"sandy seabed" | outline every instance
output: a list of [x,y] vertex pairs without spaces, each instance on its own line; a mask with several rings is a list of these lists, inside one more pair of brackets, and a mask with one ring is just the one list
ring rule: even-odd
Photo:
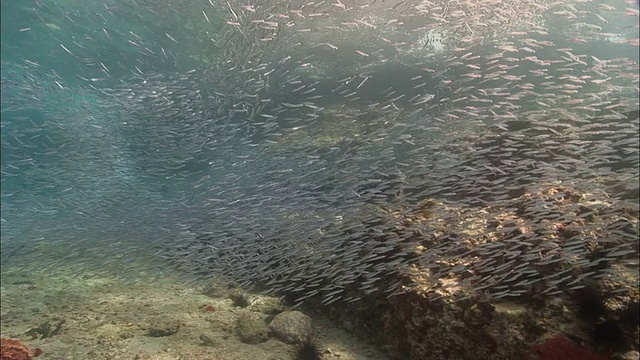
[[[267,341],[254,345],[243,344],[235,332],[238,315],[248,311],[258,311],[255,304],[260,302],[261,296],[252,294],[254,302],[249,308],[235,308],[227,297],[207,297],[200,286],[186,284],[174,276],[148,277],[142,273],[133,281],[126,281],[118,277],[61,268],[53,270],[31,270],[27,267],[3,264],[1,276],[0,329],[2,336],[21,339],[31,348],[40,348],[43,352],[39,359],[97,359],[175,360],[179,359],[238,360],[280,360],[295,359],[296,346],[283,343],[272,336]],[[313,329],[323,354],[321,359],[360,360],[388,359],[384,352],[348,333],[326,319],[312,316]],[[149,337],[149,329],[159,322],[179,323],[179,329],[173,336]],[[47,323],[53,328],[62,322],[59,332],[44,338],[24,334]],[[202,341],[203,336],[214,341],[206,344]]]

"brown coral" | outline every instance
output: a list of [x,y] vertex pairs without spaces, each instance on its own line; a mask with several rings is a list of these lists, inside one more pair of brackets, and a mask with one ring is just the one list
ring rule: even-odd
[[5,360],[30,360],[40,355],[43,352],[38,348],[31,350],[20,340],[16,339],[5,338],[1,338],[1,344],[0,359]]

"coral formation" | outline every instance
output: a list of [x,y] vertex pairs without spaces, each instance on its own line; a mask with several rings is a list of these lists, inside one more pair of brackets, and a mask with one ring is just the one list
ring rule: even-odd
[[5,338],[1,338],[1,344],[0,359],[5,360],[30,360],[40,355],[43,352],[38,348],[31,350],[20,340],[16,339]]
[[607,360],[611,357],[596,354],[578,346],[565,337],[560,335],[549,339],[541,344],[532,346],[531,353],[536,355],[539,357],[530,357],[531,359],[548,360],[564,360],[568,359],[581,360]]
[[[604,194],[582,193],[566,186],[551,185],[527,192],[499,207],[459,208],[428,199],[410,207],[383,209],[379,224],[393,224],[401,238],[408,238],[402,231],[413,231],[420,244],[414,249],[415,256],[432,261],[415,261],[406,271],[401,283],[405,291],[394,296],[373,296],[357,306],[330,305],[333,315],[354,324],[356,328],[367,328],[365,335],[381,337],[407,359],[464,359],[467,354],[473,354],[473,359],[525,359],[529,346],[560,333],[570,333],[585,341],[587,346],[602,352],[617,354],[638,349],[637,321],[623,321],[637,314],[637,273],[633,268],[632,251],[627,255],[620,244],[628,244],[624,236],[637,236],[637,220],[631,211],[619,207]],[[561,339],[535,347],[536,353],[551,359],[565,347],[571,350]],[[446,256],[438,255],[434,250],[448,251],[454,243],[461,244],[460,249]],[[617,335],[615,341],[600,334],[614,331]],[[543,215],[537,222],[531,214],[537,211]],[[387,277],[384,282],[397,282],[397,277]],[[617,263],[608,254],[621,255]],[[379,237],[368,241],[384,241]]]

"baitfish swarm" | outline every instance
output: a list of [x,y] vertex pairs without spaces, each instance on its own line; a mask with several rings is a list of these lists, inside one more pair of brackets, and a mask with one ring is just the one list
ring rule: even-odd
[[[3,206],[9,223],[26,222],[25,229],[3,227],[3,235],[55,243],[65,253],[63,260],[82,258],[90,250],[105,258],[101,264],[147,252],[149,247],[196,280],[220,276],[239,285],[289,297],[296,304],[311,300],[326,305],[417,291],[465,297],[480,294],[494,298],[553,295],[582,287],[586,281],[637,268],[639,147],[637,34],[632,31],[639,12],[632,5],[534,1],[492,1],[483,3],[439,1],[360,2],[356,5],[339,1],[210,1],[204,4],[158,6],[151,4],[135,11],[106,6],[88,15],[79,10],[64,15],[43,2],[31,10],[37,17],[92,24],[93,29],[68,36],[49,19],[40,29],[24,27],[19,32],[55,42],[48,51],[78,66],[57,68],[25,53],[20,61],[3,60],[2,87],[2,150]],[[162,27],[155,16],[187,25]],[[25,110],[41,113],[46,120],[36,119]]]
[[[520,19],[500,7],[489,21],[499,21],[504,10],[515,24],[503,33],[487,33],[480,21],[442,27],[436,42],[454,47],[448,53],[440,46],[433,53],[427,48],[435,39],[420,42],[428,61],[416,60],[416,48],[389,57],[386,46],[404,47],[383,36],[381,48],[354,48],[356,64],[367,58],[366,72],[338,79],[335,85],[299,68],[323,65],[315,53],[296,63],[297,72],[280,71],[281,80],[265,86],[280,103],[263,107],[258,126],[273,119],[274,130],[252,146],[265,149],[277,165],[255,154],[231,165],[242,168],[227,179],[238,185],[237,194],[229,198],[229,186],[221,187],[209,201],[212,216],[196,226],[187,226],[178,247],[165,255],[196,274],[221,274],[244,287],[253,286],[270,293],[283,294],[296,303],[315,299],[325,305],[338,301],[354,302],[368,296],[393,296],[412,289],[436,288],[440,294],[468,296],[481,293],[495,298],[552,295],[584,286],[584,280],[608,276],[609,271],[637,267],[637,204],[626,205],[622,199],[637,200],[638,150],[638,122],[637,99],[621,97],[612,102],[610,68],[636,69],[637,64],[626,58],[607,60],[575,53],[575,49],[558,47],[548,39],[548,28],[524,17],[569,16],[572,4],[560,9],[538,5]],[[400,20],[360,19],[352,22],[329,19],[319,23],[353,32],[399,24]],[[469,10],[398,4],[421,19],[421,14],[454,19]],[[293,19],[323,15],[317,9],[289,10],[286,16],[275,16],[300,33],[313,32],[295,27]],[[322,37],[313,48],[321,52],[337,51],[343,47]],[[232,23],[234,35],[244,28],[243,16],[258,16],[240,11]],[[583,30],[577,37],[595,36],[596,27],[575,25]],[[479,48],[472,44],[481,34],[495,39]],[[609,191],[599,186],[599,179],[610,181]],[[300,46],[291,36],[290,55]],[[296,62],[288,54],[278,64]],[[267,65],[259,71],[276,73]]]

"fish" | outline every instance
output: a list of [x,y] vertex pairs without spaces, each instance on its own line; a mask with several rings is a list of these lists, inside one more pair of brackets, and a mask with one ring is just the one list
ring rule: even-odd
[[[381,2],[364,9],[340,2],[264,3],[226,1],[216,20],[203,10],[199,25],[223,24],[215,33],[203,28],[194,33],[182,8],[165,9],[185,24],[162,31],[161,10],[149,5],[140,14],[126,12],[116,28],[112,8],[100,7],[92,24],[99,35],[69,28],[73,43],[58,39],[50,56],[75,62],[71,68],[48,63],[38,53],[16,52],[19,62],[3,58],[2,136],[3,234],[28,236],[87,266],[85,245],[110,264],[124,263],[119,271],[133,273],[149,268],[135,260],[141,253],[181,270],[193,282],[215,277],[289,299],[294,305],[359,306],[377,299],[399,299],[430,282],[460,278],[464,288],[488,299],[521,299],[534,288],[552,297],[562,290],[580,287],[587,278],[606,277],[619,266],[632,266],[637,252],[637,219],[623,208],[632,197],[638,173],[637,60],[606,53],[593,55],[568,40],[591,42],[606,32],[606,20],[626,10],[597,5],[601,18],[582,4],[521,3],[516,15],[504,1],[483,7],[405,1],[383,6],[388,12],[376,17],[362,17]],[[90,19],[79,13],[53,15],[40,7],[35,13],[51,24],[23,31],[15,38],[64,38],[55,24],[76,24]],[[558,32],[553,22],[545,23],[545,13],[573,27],[570,33]],[[39,255],[37,266],[56,266],[62,257]],[[8,241],[2,260],[21,248]],[[18,116],[20,112],[41,113],[47,121]],[[345,35],[359,44],[350,49],[337,39]],[[432,29],[442,36],[422,40]],[[427,19],[416,28],[408,19]],[[425,44],[442,44],[438,53]],[[549,35],[566,34],[562,42]]]

